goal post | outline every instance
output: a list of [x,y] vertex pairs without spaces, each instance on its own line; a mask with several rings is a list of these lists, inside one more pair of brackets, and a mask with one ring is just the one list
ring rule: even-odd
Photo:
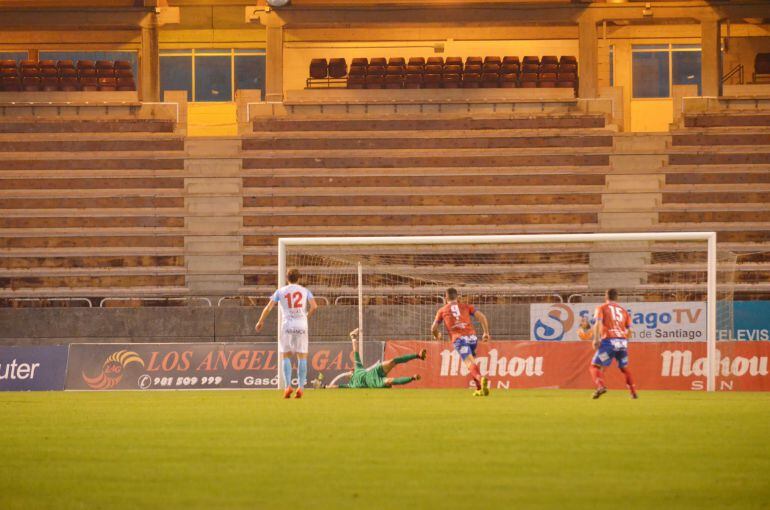
[[[715,232],[653,232],[647,233],[607,233],[561,234],[337,237],[278,238],[278,285],[285,285],[286,268],[298,266],[303,275],[313,275],[305,283],[316,296],[324,296],[337,312],[320,331],[310,330],[311,338],[340,339],[347,326],[359,327],[362,348],[364,335],[375,340],[372,332],[366,330],[366,306],[390,307],[399,309],[399,321],[424,324],[433,318],[427,314],[440,303],[440,292],[448,286],[458,286],[461,291],[500,308],[530,302],[538,296],[592,295],[609,286],[621,287],[621,295],[638,294],[642,300],[665,299],[656,296],[687,296],[687,300],[705,302],[706,391],[716,390],[718,271],[717,238]],[[501,320],[513,320],[510,313],[500,312]],[[395,326],[389,338],[398,338]],[[521,323],[508,329],[520,331]],[[606,284],[621,280],[619,285]]]

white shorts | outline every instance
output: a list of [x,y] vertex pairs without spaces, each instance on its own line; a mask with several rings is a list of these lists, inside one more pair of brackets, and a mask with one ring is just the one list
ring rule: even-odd
[[283,327],[279,336],[279,353],[293,352],[296,353],[308,353],[308,330],[306,326],[300,325],[290,325],[290,324]]

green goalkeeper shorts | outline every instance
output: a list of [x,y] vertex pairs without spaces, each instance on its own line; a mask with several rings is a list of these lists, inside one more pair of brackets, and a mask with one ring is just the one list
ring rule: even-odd
[[385,373],[381,363],[379,362],[369,369],[362,369],[358,368],[354,370],[349,383],[349,388],[385,388]]

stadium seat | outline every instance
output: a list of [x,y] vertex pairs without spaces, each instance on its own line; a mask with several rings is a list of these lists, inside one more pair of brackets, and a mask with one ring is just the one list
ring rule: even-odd
[[561,64],[572,64],[577,65],[577,60],[575,56],[561,56],[559,60],[560,65]]
[[519,72],[519,65],[518,63],[514,63],[508,62],[510,63],[503,63],[500,68],[500,73],[503,74],[518,74]]
[[423,57],[410,57],[408,61],[408,66],[424,66],[425,64],[425,58]]
[[79,78],[79,86],[80,90],[85,91],[98,91],[98,82],[96,76],[85,76]]
[[15,67],[3,67],[1,68],[0,69],[0,77],[15,77],[19,76],[18,69]]
[[41,90],[41,78],[38,76],[27,76],[22,78],[22,91],[37,91]]
[[94,61],[90,60],[79,60],[76,67],[79,69],[95,69],[95,65]]
[[482,67],[482,73],[499,73],[501,65],[497,62],[485,62]]
[[384,85],[385,80],[384,79],[384,75],[378,74],[368,74],[365,78],[365,88],[370,89],[382,89]]
[[758,82],[766,82],[770,76],[770,53],[759,53],[755,56],[754,65],[753,81]]
[[533,88],[537,87],[538,75],[534,73],[522,73],[520,76],[520,87],[525,88]]
[[469,72],[464,72],[462,79],[462,88],[479,88],[481,84],[481,76],[479,73]]
[[574,81],[560,81],[556,82],[556,88],[576,88],[576,82]]
[[30,65],[26,65],[21,67],[21,77],[40,77],[40,71],[39,67]]
[[387,66],[387,59],[383,57],[380,57],[376,58],[371,58],[369,62],[369,66],[376,66],[383,67],[383,68]]
[[406,62],[404,58],[402,57],[393,57],[388,60],[388,66],[395,66],[404,67],[406,66]]
[[483,62],[486,66],[486,64],[495,64],[500,65],[501,63],[501,58],[497,56],[486,56]]
[[543,56],[540,61],[541,65],[548,64],[557,65],[559,61],[559,59],[555,56],[547,55],[549,56]]
[[54,60],[40,60],[38,64],[38,65],[41,69],[44,68],[56,68],[58,63]]
[[446,57],[445,62],[445,66],[460,66],[461,69],[463,65],[463,61],[462,57]]
[[352,65],[349,70],[348,76],[365,76],[367,71],[367,66],[357,65]]
[[[404,88],[413,89],[422,88],[423,77],[423,73],[411,73],[407,72],[404,79]],[[415,66],[409,66],[412,67],[417,67]]]
[[[446,73],[442,74],[441,83],[442,88],[452,89],[456,88],[460,88],[462,79],[462,75],[458,72]],[[459,67],[457,66],[450,66],[453,67]]]
[[116,67],[115,71],[116,77],[121,78],[133,78],[133,73],[132,69],[118,68]]
[[376,65],[372,65],[370,64],[367,69],[367,75],[378,75],[383,76],[386,74],[386,70],[387,70],[386,66]]
[[97,77],[97,73],[95,68],[91,68],[86,67],[82,68],[78,68],[78,76],[81,78],[87,77],[91,78],[95,78]]
[[443,57],[429,57],[426,62],[426,65],[433,65],[442,66],[442,68],[444,64],[444,60]]
[[318,58],[312,59],[310,63],[309,74],[312,79],[325,79],[328,75],[328,64],[326,60],[327,59]]
[[77,71],[75,68],[71,68],[65,67],[64,68],[60,67],[58,70],[59,72],[59,76],[62,78],[66,77],[69,78],[73,78],[77,79]]
[[361,89],[365,88],[366,81],[366,77],[362,74],[363,75],[349,75],[347,79],[347,88],[352,89]]
[[536,56],[524,56],[522,60],[522,64],[537,64],[539,67],[539,58]]
[[462,66],[454,64],[450,65],[445,65],[443,68],[443,73],[446,74],[461,74],[462,72]]
[[21,81],[19,77],[15,76],[5,76],[0,79],[0,86],[4,92],[8,92],[21,91]]
[[577,77],[575,73],[565,73],[559,72],[557,75],[557,81],[562,82],[572,82],[576,81]]
[[76,77],[68,76],[66,77],[64,76],[59,79],[59,90],[64,91],[75,91],[80,90],[79,82]]
[[127,69],[132,70],[133,68],[130,62],[128,61],[121,60],[117,60],[114,65],[115,69]]
[[55,91],[59,90],[59,78],[56,76],[44,76],[41,80],[41,87],[43,91]]
[[41,67],[40,70],[40,76],[44,78],[57,77],[58,79],[59,72],[58,74],[58,69],[55,67],[46,66],[48,67]]
[[404,75],[400,73],[395,74],[387,74],[384,78],[384,88],[389,89],[398,89],[403,88],[404,80]]
[[117,90],[117,83],[115,77],[102,77],[97,79],[98,87],[100,91],[113,91]]
[[541,63],[539,70],[540,73],[554,73],[558,71],[558,64],[554,63]]
[[347,66],[346,62],[344,58],[333,58],[329,60],[328,69],[328,77],[337,79],[345,77],[348,73]]
[[504,65],[511,64],[516,64],[518,67],[520,64],[519,57],[517,56],[504,56],[502,60],[502,64]]
[[567,72],[576,73],[577,71],[577,65],[575,64],[567,63],[563,63],[559,65],[559,72]]
[[514,73],[515,74],[500,74],[500,88],[518,88],[518,75]]
[[136,85],[133,78],[123,78],[119,77],[117,80],[117,91],[136,91]]
[[427,74],[441,74],[443,71],[443,67],[444,66],[433,63],[429,63],[424,67],[424,72]]
[[464,67],[464,72],[469,73],[477,74],[481,74],[482,70],[482,65],[480,64],[466,64]]
[[75,67],[74,62],[71,60],[60,60],[57,62],[57,66],[60,70],[63,69],[74,69]]
[[530,62],[525,62],[522,64],[521,71],[524,73],[538,73],[540,69],[540,68],[539,64]]
[[471,57],[467,57],[465,62],[466,68],[469,64],[472,65],[476,65],[480,66],[484,63],[482,57],[474,56],[469,56]]
[[369,64],[368,59],[366,58],[356,57],[358,58],[353,58],[351,61],[351,67],[354,66],[363,66],[364,68],[368,66]]
[[5,60],[0,60],[0,68],[16,68],[18,63],[14,60],[8,59],[3,59]]
[[98,69],[114,69],[114,65],[113,61],[103,60],[100,60],[96,61],[95,66]]
[[101,67],[96,69],[97,77],[113,77],[115,76],[115,72],[114,68]]
[[499,73],[485,72],[481,76],[481,88],[495,88],[499,87]]
[[[442,75],[437,73],[427,73],[423,75],[423,88],[440,88],[442,79]],[[425,66],[428,67],[437,67],[435,66]]]

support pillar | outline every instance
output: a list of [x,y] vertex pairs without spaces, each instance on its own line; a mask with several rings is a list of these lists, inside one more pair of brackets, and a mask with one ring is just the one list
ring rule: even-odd
[[266,61],[265,100],[269,102],[281,102],[283,98],[283,51],[284,41],[283,26],[276,26],[269,23],[266,27]]
[[598,97],[598,37],[596,21],[592,19],[579,20],[579,55],[578,59],[579,89],[579,97],[586,99]]
[[160,82],[159,59],[159,32],[156,14],[153,14],[148,16],[141,29],[141,46],[139,68],[140,79],[139,88],[139,97],[140,101],[155,102],[160,101]]
[[701,35],[702,69],[701,77],[702,83],[702,95],[709,97],[717,97],[722,95],[722,66],[721,43],[720,24],[719,20],[701,20]]

